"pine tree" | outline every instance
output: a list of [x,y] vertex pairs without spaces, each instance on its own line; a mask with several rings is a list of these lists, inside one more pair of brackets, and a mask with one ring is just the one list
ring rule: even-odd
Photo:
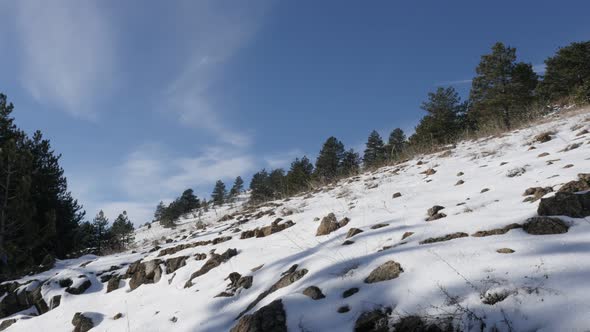
[[155,212],[154,213],[154,217],[153,221],[161,221],[164,215],[166,208],[163,202],[164,201],[160,201],[156,208]]
[[113,247],[117,249],[122,249],[126,248],[133,242],[134,236],[134,227],[130,220],[128,219],[127,212],[123,211],[115,220],[112,225],[110,231],[112,235]]
[[229,197],[233,199],[241,193],[243,192],[243,187],[244,183],[243,179],[239,176],[237,176],[231,189],[230,190]]
[[313,170],[313,166],[309,159],[305,155],[301,159],[297,158],[292,162],[286,179],[287,187],[287,191],[290,195],[298,193],[309,189],[310,183],[312,178]]
[[388,155],[388,159],[393,160],[398,159],[405,147],[407,142],[406,136],[402,129],[396,127],[390,134],[388,142],[386,146],[386,152]]
[[492,48],[492,53],[482,56],[481,61],[476,69],[477,76],[473,79],[470,94],[470,98],[472,102],[472,111],[477,113],[478,122],[499,121],[506,128],[511,128],[513,122],[517,117],[522,116],[526,113],[526,108],[534,99],[534,91],[538,81],[538,77],[534,72],[531,64],[516,63],[516,49],[498,42]]
[[213,204],[218,206],[223,204],[225,201],[227,193],[226,190],[225,184],[220,180],[218,180],[215,185],[214,189],[211,196],[212,198]]
[[538,89],[540,94],[544,100],[550,102],[572,96],[582,102],[590,102],[590,41],[584,42],[575,42],[565,47],[559,49],[554,56],[545,60],[546,69],[543,80],[539,85]]
[[279,168],[271,171],[269,175],[269,183],[273,193],[272,196],[274,199],[282,197],[286,195],[286,182],[285,171]]
[[338,176],[341,162],[344,152],[344,145],[336,137],[331,137],[326,140],[321,150],[316,161],[314,176],[322,181],[332,181]]
[[444,88],[440,87],[435,92],[428,93],[428,100],[422,103],[421,108],[427,112],[427,115],[422,118],[415,129],[415,133],[410,140],[413,145],[429,146],[447,144],[454,141],[458,136],[462,129],[461,127],[460,116],[465,110],[466,104],[461,102],[459,95],[453,87]]
[[184,214],[189,212],[200,207],[200,200],[194,194],[194,190],[189,188],[184,191],[181,195],[178,201],[178,203],[180,206],[181,213]]
[[366,148],[364,152],[363,161],[365,167],[372,167],[381,165],[385,159],[385,150],[384,143],[381,137],[377,131],[373,130],[369,136],[366,144]]
[[109,230],[108,225],[109,221],[104,214],[104,213],[101,209],[93,220],[94,236],[94,244],[96,247],[98,253],[102,253],[108,243],[109,237]]
[[254,203],[258,203],[266,201],[273,197],[273,192],[272,188],[270,184],[270,178],[268,173],[264,168],[262,170],[254,174],[251,180],[249,187],[251,192],[250,200]]
[[344,176],[349,176],[359,174],[360,170],[361,159],[358,153],[356,153],[352,148],[344,153],[343,158],[341,165],[341,174]]

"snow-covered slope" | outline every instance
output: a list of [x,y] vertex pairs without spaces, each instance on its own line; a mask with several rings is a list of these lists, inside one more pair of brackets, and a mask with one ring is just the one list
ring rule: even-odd
[[[293,282],[267,295],[247,313],[252,313],[276,299],[282,299],[289,331],[352,331],[359,314],[378,308],[391,308],[390,325],[408,315],[419,315],[433,320],[451,317],[458,328],[479,330],[483,321],[486,330],[515,331],[582,331],[590,328],[590,220],[562,217],[570,227],[566,234],[532,235],[519,228],[497,235],[481,237],[470,236],[476,232],[500,228],[513,223],[523,224],[527,219],[536,215],[539,202],[524,202],[523,192],[530,187],[552,187],[555,191],[564,183],[577,179],[577,173],[590,173],[590,134],[579,134],[590,127],[590,115],[587,110],[574,114],[554,115],[537,125],[500,136],[463,142],[445,152],[424,156],[340,182],[312,193],[240,212],[240,206],[212,212],[200,217],[209,227],[197,231],[195,220],[186,221],[174,231],[156,225],[138,230],[136,254],[129,252],[103,257],[86,256],[75,260],[59,261],[55,269],[17,281],[37,280],[45,282],[40,291],[48,304],[55,295],[61,295],[60,305],[40,316],[29,318],[37,310],[31,309],[12,316],[18,319],[7,331],[67,331],[73,329],[72,318],[77,311],[93,319],[94,331],[226,331],[236,325],[238,315],[262,293],[270,288],[295,264],[297,271],[307,270]],[[145,262],[160,259],[161,279],[130,290],[130,278],[120,280],[119,289],[107,293],[107,283],[100,283],[101,272],[111,269],[111,274],[125,274],[130,264],[139,260]],[[375,283],[364,282],[373,270],[387,261],[397,261],[403,270],[397,278]],[[270,225],[278,216],[295,224],[268,236],[240,239],[241,232]],[[90,288],[80,295],[68,294],[56,281],[69,278],[75,282],[83,274],[92,282]],[[346,225],[326,235],[316,236],[320,220],[332,212],[338,220],[351,219]],[[221,264],[187,282],[212,256],[236,248],[238,255],[217,256]],[[251,277],[251,287],[227,290],[232,272]],[[446,217],[427,222],[427,209],[440,204]],[[317,286],[326,297],[315,301],[302,293],[308,286]],[[425,240],[454,233],[467,233],[452,240],[421,244]],[[174,263],[167,259],[186,256],[185,265],[170,273],[165,270]],[[552,131],[551,140],[543,143],[535,141],[535,135]],[[343,245],[350,228],[357,228],[363,231],[348,239],[354,243]],[[168,255],[159,255],[163,249],[177,247],[184,244],[186,248]],[[154,241],[163,237],[173,241],[153,250]],[[358,287],[358,292],[344,299],[343,292]],[[232,237],[226,241],[214,244],[206,242],[221,237]],[[224,214],[233,214],[234,219],[218,222]],[[236,294],[226,297],[214,297],[224,291]],[[513,253],[497,253],[500,248],[513,249]],[[206,259],[195,259],[196,253],[208,255]],[[575,143],[582,144],[568,151],[563,150]],[[429,169],[435,170],[434,175],[423,174]],[[337,312],[347,305],[349,312]],[[119,312],[123,318],[112,319]],[[494,298],[501,301],[488,305]]]

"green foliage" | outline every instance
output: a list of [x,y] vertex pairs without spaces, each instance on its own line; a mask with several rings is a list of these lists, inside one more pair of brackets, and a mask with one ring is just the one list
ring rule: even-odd
[[477,76],[473,79],[470,94],[472,109],[476,114],[477,121],[481,123],[490,122],[498,122],[506,128],[510,128],[515,118],[524,116],[527,111],[527,106],[531,104],[535,98],[534,92],[538,82],[538,77],[534,72],[531,64],[521,63],[516,63],[516,49],[498,42],[492,48],[492,53],[483,55],[479,64],[476,69]]
[[262,170],[254,174],[250,183],[250,187],[251,193],[250,200],[255,203],[263,202],[269,200],[273,198],[273,191],[270,180],[270,177],[268,173],[264,168]]
[[231,199],[233,199],[238,195],[243,192],[243,188],[244,182],[243,180],[239,175],[235,180],[233,185],[231,189],[230,188],[229,197]]
[[286,176],[287,193],[291,195],[296,194],[309,189],[312,176],[314,168],[312,164],[306,156],[300,158],[302,159],[297,158],[292,162],[289,170]]
[[118,249],[124,249],[128,247],[133,243],[134,239],[134,227],[132,223],[128,218],[126,211],[123,211],[115,220],[112,225],[110,229],[111,239],[111,247]]
[[104,214],[102,210],[94,217],[92,224],[94,235],[92,242],[98,253],[102,253],[102,252],[107,246],[110,239],[110,235],[108,225],[109,221]]
[[185,214],[201,207],[201,201],[194,194],[193,189],[186,189],[182,194],[167,206],[165,206],[163,202],[160,202],[156,208],[154,215],[154,221],[158,221],[165,227],[175,227],[175,221]]
[[213,204],[218,206],[223,204],[225,201],[227,194],[226,188],[224,183],[221,180],[217,180],[211,196],[212,198]]
[[405,134],[401,128],[395,128],[390,134],[387,145],[385,147],[386,155],[389,160],[394,160],[398,159],[403,152],[405,148],[407,143],[407,139]]
[[316,162],[314,176],[317,179],[321,181],[331,181],[337,178],[340,173],[340,166],[344,153],[344,144],[335,137],[329,137],[323,145],[322,149],[320,151]]
[[461,102],[459,95],[453,87],[444,88],[440,87],[435,92],[428,93],[428,99],[420,106],[428,114],[422,118],[415,130],[415,132],[410,139],[411,144],[421,146],[428,146],[446,144],[455,140],[462,129],[460,118],[465,111],[466,104]]
[[343,158],[341,164],[341,170],[340,172],[342,176],[350,176],[358,174],[360,171],[361,159],[358,153],[351,149],[344,153]]
[[49,140],[44,139],[38,130],[31,138],[15,126],[12,114],[14,108],[5,95],[0,94],[0,274],[4,275],[21,272],[39,264],[47,255],[62,258],[86,245],[77,239],[79,225],[84,215],[81,207],[67,190],[67,182],[59,162],[60,156],[52,150]]
[[377,131],[373,130],[369,135],[368,140],[366,144],[366,148],[364,152],[363,161],[365,167],[372,167],[381,165],[385,160],[385,148],[384,143],[381,137]]
[[574,97],[582,102],[590,102],[590,41],[584,42],[575,42],[565,47],[559,49],[554,56],[545,60],[546,69],[543,80],[539,85],[538,89],[541,96],[545,101],[552,102],[568,97]]

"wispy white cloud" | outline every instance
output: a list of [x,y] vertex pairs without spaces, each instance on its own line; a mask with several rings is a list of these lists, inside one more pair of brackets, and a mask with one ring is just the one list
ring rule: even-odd
[[[292,161],[296,158],[302,158],[305,154],[299,149],[293,149],[288,151],[279,153],[271,154],[264,157],[264,160],[267,166],[272,169],[279,168],[283,168],[288,169]],[[308,158],[310,157],[308,154]]]
[[434,84],[437,86],[456,85],[470,84],[472,81],[472,79],[464,79],[462,80],[445,81]]
[[545,73],[546,69],[546,65],[544,63],[542,64],[533,65],[533,71],[539,75],[543,75]]
[[96,114],[95,103],[98,96],[103,96],[107,90],[109,79],[113,72],[113,45],[108,23],[94,1],[81,2],[74,0],[39,1],[29,0],[16,1],[13,8],[17,32],[22,48],[22,55],[20,65],[20,77],[23,87],[40,103],[62,109],[76,116],[92,119]]
[[228,62],[252,37],[260,25],[261,19],[269,5],[269,0],[259,0],[240,3],[232,2],[230,6],[222,0],[208,1],[188,2],[187,7],[180,7],[179,21],[190,34],[187,57],[174,80],[169,84],[165,98],[165,109],[171,110],[176,113],[181,123],[187,126],[205,130],[213,134],[222,142],[238,147],[244,147],[251,144],[251,136],[243,130],[237,130],[237,125],[231,125],[228,119],[232,116],[218,102],[224,98],[223,90],[215,84],[223,74],[225,66]]

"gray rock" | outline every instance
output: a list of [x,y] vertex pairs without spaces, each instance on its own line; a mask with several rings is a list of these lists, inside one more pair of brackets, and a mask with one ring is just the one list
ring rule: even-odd
[[528,233],[534,235],[541,235],[560,234],[568,232],[569,227],[566,223],[561,220],[557,218],[547,217],[535,217],[527,219],[523,226],[523,230]]
[[314,300],[317,300],[325,298],[325,296],[322,292],[320,288],[316,286],[308,286],[303,292],[303,294],[309,297]]
[[374,269],[364,281],[366,283],[374,283],[394,279],[398,277],[404,271],[400,264],[392,260],[386,262],[375,269]]
[[90,318],[79,312],[76,312],[72,320],[72,324],[74,325],[74,332],[85,332],[93,328],[94,327],[94,323],[93,322]]
[[580,193],[558,192],[552,197],[542,198],[538,207],[537,213],[541,216],[566,216],[574,218],[582,218],[590,216],[590,192]]
[[374,310],[372,311],[362,313],[356,321],[354,328],[354,332],[389,332],[389,318],[387,313],[381,310]]
[[253,314],[244,316],[237,323],[229,332],[287,332],[286,319],[286,313],[283,307],[282,301],[279,299],[272,302],[268,305],[261,308]]
[[363,232],[361,229],[355,228],[351,228],[348,232],[346,236],[346,239],[350,238],[354,236]]

